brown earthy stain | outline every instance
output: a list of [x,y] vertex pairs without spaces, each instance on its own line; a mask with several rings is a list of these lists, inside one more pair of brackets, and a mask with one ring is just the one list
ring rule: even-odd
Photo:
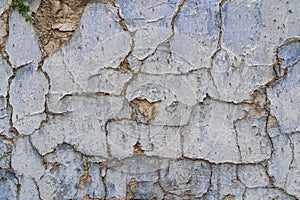
[[223,200],[235,200],[235,195],[228,194],[221,199]]
[[274,116],[270,115],[269,114],[268,119],[267,126],[270,127],[277,127],[278,125],[277,120]]
[[140,154],[144,154],[144,152],[141,147],[141,145],[138,141],[133,147],[134,147],[134,153]]
[[90,183],[92,179],[90,175],[89,176],[89,171],[90,163],[88,162],[86,163],[84,163],[84,175],[81,176],[79,182],[77,184],[77,188],[82,189],[83,189],[87,186],[86,185]]
[[156,116],[159,110],[160,102],[152,102],[152,103],[145,99],[135,99],[134,98],[133,103],[137,105],[138,110],[143,117],[144,115],[144,117],[147,121],[148,122],[154,119],[155,119]]
[[44,57],[52,54],[70,39],[74,33],[74,32],[77,27],[86,6],[89,0],[42,0],[37,12],[33,15],[34,19],[34,26],[39,36],[40,42],[40,47],[42,51]]
[[59,167],[59,163],[55,162],[50,170],[50,173],[53,174],[54,174],[54,173],[57,169]]
[[131,178],[130,182],[129,183],[131,193],[132,192],[136,192],[137,188],[137,180],[135,178]]
[[92,198],[87,195],[83,197],[83,200],[100,200],[100,198]]

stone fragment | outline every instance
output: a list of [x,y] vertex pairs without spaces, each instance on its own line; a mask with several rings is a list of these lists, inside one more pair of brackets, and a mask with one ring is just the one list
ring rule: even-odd
[[1,73],[0,80],[0,97],[6,97],[9,88],[8,87],[8,80],[13,74],[12,69],[3,58],[0,58],[0,75]]
[[183,196],[188,195],[196,197],[200,197],[207,192],[210,184],[211,168],[209,164],[205,162],[200,161],[182,160],[178,160],[176,161],[171,161],[169,167],[161,170],[160,175],[160,183],[162,188],[170,193]]
[[22,177],[20,179],[20,188],[19,199],[22,200],[26,200],[30,199],[34,200],[35,199],[39,199],[39,194],[36,183],[32,178]]
[[289,67],[293,65],[299,61],[300,59],[300,40],[298,39],[291,39],[293,40],[289,40],[282,45],[278,48],[278,58],[281,60],[283,68],[284,67]]
[[37,180],[44,174],[45,170],[42,159],[41,158],[31,144],[28,137],[19,137],[14,140],[15,149],[14,147],[13,149],[11,159],[11,165],[14,170],[18,176],[23,176]]
[[243,195],[245,191],[245,187],[238,179],[237,169],[237,165],[227,164],[223,164],[219,165],[214,165],[212,166],[212,170],[211,185],[208,192],[206,196],[206,199],[210,200],[219,199],[230,200],[232,199],[237,200],[241,200],[243,199]]
[[45,119],[46,117],[44,113],[45,107],[45,96],[48,91],[48,82],[44,74],[40,71],[36,70],[35,66],[31,66],[22,68],[18,70],[16,76],[13,80],[11,84],[10,93],[10,102],[13,108],[13,113],[12,120],[14,127],[21,133],[19,134],[30,135],[35,129],[39,128],[41,121]]
[[291,200],[295,200],[295,198],[290,196],[286,193],[278,189],[270,188],[254,188],[252,189],[246,189],[246,191],[244,197],[245,200],[254,200],[271,199],[278,199]]
[[286,184],[287,177],[290,171],[289,169],[293,158],[293,143],[292,143],[287,135],[280,135],[273,138],[272,137],[273,146],[274,150],[269,161],[268,162],[268,171],[269,175],[274,178],[273,179],[274,185],[280,188],[284,188]]
[[206,159],[212,162],[219,163],[228,162],[237,163],[241,163],[241,157],[237,143],[236,132],[234,128],[234,121],[241,118],[245,115],[245,111],[249,108],[242,106],[208,100],[201,105],[194,108],[192,114],[189,124],[184,129],[183,133],[184,141],[183,146],[184,156],[191,158],[197,158]]
[[268,135],[266,131],[266,117],[252,118],[254,117],[248,117],[241,120],[236,120],[235,124],[237,135],[237,143],[239,147],[241,155],[241,163],[254,163],[263,161],[270,158],[272,149],[271,142]]
[[128,196],[134,199],[162,199],[163,193],[163,191],[158,182],[159,180],[158,172],[154,170],[153,171],[147,172],[133,172],[126,174],[126,187],[128,192],[129,190],[129,194]]
[[107,165],[108,169],[105,178],[105,182],[107,190],[107,194],[106,198],[114,198],[121,199],[126,197],[126,191],[128,198],[137,199],[162,199],[163,195],[162,189],[158,183],[159,178],[158,175],[158,170],[164,168],[168,166],[168,161],[163,159],[149,157],[142,155],[135,155],[127,159],[121,161],[123,162],[109,163]]
[[290,194],[296,196],[294,197],[300,198],[300,182],[299,178],[300,174],[300,134],[298,133],[297,133],[290,136],[291,143],[293,144],[293,159],[288,169],[289,170],[285,185],[285,191]]
[[135,34],[133,39],[135,43],[134,42],[134,46],[132,54],[134,56],[139,60],[143,60],[148,57],[155,52],[159,44],[163,43],[167,38],[171,36],[172,32],[171,29],[155,28],[146,28],[142,29],[138,29]]
[[117,117],[124,118],[130,118],[130,112],[128,104],[121,98],[117,97],[101,96],[92,95],[90,96],[66,96],[56,104],[49,104],[49,110],[66,114],[60,115],[49,116],[47,123],[44,123],[40,130],[35,131],[32,137],[32,143],[42,155],[44,155],[52,151],[57,145],[65,142],[77,146],[78,150],[79,151],[85,154],[93,156],[98,156],[103,158],[107,158],[107,150],[106,141],[105,124],[106,120]]
[[116,158],[121,159],[132,156],[135,152],[135,145],[140,143],[140,150],[143,154],[151,156],[158,156],[162,158],[166,157],[169,158],[177,158],[181,156],[180,133],[180,128],[161,126],[155,126],[142,124],[138,124],[134,122],[122,121],[117,121],[108,123],[107,130],[107,139],[109,146],[111,155]]
[[187,63],[195,68],[202,68],[204,67],[209,68],[210,64],[210,58],[217,49],[218,47],[218,41],[220,29],[219,9],[219,5],[220,1],[216,0],[202,1],[185,1],[174,23],[175,34],[170,44],[171,46],[171,52],[175,54],[175,59],[182,63],[183,67]]
[[269,178],[265,167],[261,165],[239,165],[237,169],[238,169],[238,175],[239,179],[247,188],[266,187],[269,185]]
[[13,173],[5,169],[1,169],[0,167],[0,188],[1,196],[5,198],[5,199],[16,200],[18,199],[18,194],[17,196],[18,188],[18,181],[16,177],[15,177]]
[[272,86],[267,88],[267,94],[270,101],[270,106],[271,114],[276,117],[278,123],[280,127],[281,133],[288,133],[293,132],[300,131],[300,89],[299,91],[300,85],[300,80],[299,76],[300,70],[300,62],[288,70],[287,76],[277,82]]
[[16,68],[30,63],[34,65],[37,65],[41,59],[41,53],[38,42],[38,37],[36,33],[32,24],[24,22],[24,18],[18,12],[16,8],[10,15],[9,22],[9,35],[7,39],[6,46],[6,50],[9,56],[9,58],[13,68]]
[[228,54],[225,50],[220,50],[213,56],[211,73],[215,84],[217,89],[217,95],[213,97],[226,101],[238,103],[244,100],[250,99],[253,91],[266,84],[270,81],[275,78],[275,74],[272,65],[266,66],[261,65],[251,66],[242,65],[235,66]]
[[6,107],[6,102],[4,99],[4,106],[3,104],[1,109],[0,107],[0,135],[3,135],[9,138],[12,138],[14,136],[10,130],[10,113],[11,113],[9,109],[3,107]]
[[89,176],[91,177],[91,181],[82,189],[77,191],[79,192],[76,195],[76,197],[81,199],[85,196],[89,196],[91,198],[97,198],[102,199],[104,198],[105,190],[104,185],[102,179],[101,173],[101,169],[99,164],[90,164],[88,172],[89,172]]
[[159,110],[154,120],[152,120],[152,124],[159,125],[166,125],[175,126],[187,124],[190,116],[191,106],[194,106],[198,102],[202,102],[207,93],[214,93],[215,89],[212,83],[212,80],[206,70],[199,70],[187,75],[182,76],[170,75],[153,75],[139,74],[136,79],[134,79],[128,87],[126,93],[126,98],[130,101],[137,99],[146,100],[151,103],[156,102],[161,102]]
[[10,145],[9,141],[5,140],[5,138],[1,138],[0,136],[0,167],[1,169],[5,169],[9,168],[10,164],[10,157],[9,155],[12,149],[12,147]]
[[108,132],[107,136],[107,140],[110,147],[110,152],[112,156],[121,159],[132,156],[134,152],[134,146],[139,140],[140,136],[140,132],[148,132],[147,127],[148,126],[143,125],[139,125],[135,123],[130,123],[126,121],[120,121],[122,122],[117,122],[109,123],[107,128]]
[[40,194],[42,199],[73,199],[75,195],[77,190],[76,185],[80,178],[84,173],[83,166],[82,166],[86,159],[82,157],[79,153],[74,152],[72,148],[68,145],[65,144],[60,146],[57,150],[52,153],[46,155],[45,160],[49,167],[46,172],[44,176],[39,180],[37,182],[38,188],[39,186]]
[[125,84],[126,83],[132,78],[132,73],[124,70],[123,70],[122,70],[102,69],[104,70],[99,70],[98,74],[95,74],[92,76],[87,80],[88,84],[86,91],[97,92],[102,92],[110,94],[119,95],[120,95]]
[[230,52],[230,57],[236,59],[238,65],[244,63],[247,65],[268,65],[275,62],[275,47],[283,43],[285,39],[299,35],[299,26],[300,21],[298,17],[300,13],[299,7],[300,3],[299,1],[295,1],[286,3],[279,0],[273,1],[271,5],[268,0],[256,1],[246,0],[248,1],[235,1],[225,3],[222,8],[222,19],[223,23],[222,40],[222,47],[226,49]]
[[1,16],[7,4],[8,0],[4,0],[0,2],[0,14]]
[[124,18],[126,25],[131,32],[135,31],[141,28],[162,28],[171,29],[171,24],[172,18],[180,2],[179,0],[172,0],[167,2],[163,0],[148,1],[146,0],[137,1],[125,0],[115,2],[119,9],[121,17]]
[[111,198],[121,199],[126,197],[126,174],[123,173],[119,171],[113,170],[107,170],[105,178],[105,183],[107,190],[106,188],[107,193],[106,198],[110,199]]
[[44,71],[49,75],[50,79],[51,88],[50,89],[50,94],[58,94],[62,95],[78,92],[100,92],[117,95],[121,94],[124,84],[129,81],[132,76],[132,73],[125,70],[117,69],[100,69],[95,73],[89,75],[78,80],[75,79],[77,75],[73,74],[69,69],[73,67],[67,66],[64,62],[64,57],[61,49],[54,54],[45,60],[43,67]]
[[109,4],[97,3],[93,2],[88,4],[76,31],[75,34],[69,42],[62,48],[64,63],[69,68],[68,70],[73,77],[75,82],[80,85],[85,83],[92,76],[98,74],[100,69],[107,68],[117,68],[131,50],[131,37],[129,33],[124,31],[119,24],[118,21],[117,9]]

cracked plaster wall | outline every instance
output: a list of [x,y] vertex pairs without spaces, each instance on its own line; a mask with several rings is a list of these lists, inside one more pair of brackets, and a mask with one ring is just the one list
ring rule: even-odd
[[26,23],[20,14],[11,8],[12,0],[1,0],[0,8],[0,199],[149,199],[221,199],[225,200],[242,199],[300,199],[300,0],[209,0],[205,1],[195,0],[79,0],[29,0],[34,23]]

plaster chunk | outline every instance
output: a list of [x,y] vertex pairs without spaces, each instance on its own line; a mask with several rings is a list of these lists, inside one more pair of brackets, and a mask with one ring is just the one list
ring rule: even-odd
[[220,22],[218,13],[219,5],[219,0],[210,0],[201,2],[197,1],[185,1],[174,23],[175,27],[175,34],[173,40],[171,40],[171,50],[175,55],[181,56],[184,60],[195,68],[199,68],[204,67],[209,68],[210,64],[210,58],[217,49],[218,45],[219,32]]
[[135,152],[135,146],[138,142],[141,145],[140,150],[143,154],[150,156],[157,156],[171,158],[176,158],[180,157],[181,153],[180,138],[180,128],[161,126],[155,126],[142,124],[138,124],[134,122],[122,121],[118,121],[116,122],[109,122],[107,130],[108,130],[107,137],[111,155],[119,159],[123,159],[132,156]]
[[284,192],[280,190],[271,188],[256,188],[254,189],[246,189],[245,195],[244,198],[246,200],[252,200],[269,199],[282,199],[291,200],[295,200],[295,198],[290,196]]
[[284,188],[286,184],[287,177],[290,171],[289,169],[293,158],[293,143],[290,141],[288,136],[284,135],[279,135],[279,136],[272,138],[272,139],[274,150],[270,159],[268,162],[268,174],[274,178],[274,185],[281,188]]
[[125,20],[126,25],[131,32],[135,31],[140,28],[149,28],[147,27],[156,28],[164,28],[171,29],[171,25],[172,17],[180,2],[179,0],[172,0],[167,2],[163,0],[147,1],[146,0],[136,1],[126,0],[116,1],[116,4],[119,8],[120,14]]
[[2,108],[1,110],[0,108],[0,135],[3,135],[9,138],[12,138],[14,136],[10,131],[10,115],[11,111],[6,108]]
[[36,183],[33,179],[25,177],[22,177],[20,183],[20,188],[21,186],[19,197],[20,200],[37,199],[39,199],[39,194]]
[[267,92],[270,103],[270,109],[273,116],[275,116],[279,124],[282,133],[288,133],[298,131],[300,131],[300,90],[299,92],[300,84],[300,80],[299,76],[300,70],[300,64],[297,64],[288,71],[287,76],[283,79],[279,80],[276,84],[268,88],[267,87]]
[[183,195],[188,194],[195,197],[200,197],[207,192],[209,186],[210,180],[210,166],[206,163],[201,161],[179,160],[177,161],[171,161],[169,168],[165,169],[166,170],[161,170],[160,177],[160,183],[162,187],[165,191],[168,191],[173,194],[179,195]]
[[108,169],[105,177],[105,181],[107,189],[107,194],[106,198],[113,198],[121,199],[126,197],[126,191],[128,192],[127,195],[128,198],[141,199],[150,199],[155,198],[162,199],[163,195],[162,189],[158,183],[159,179],[157,170],[164,168],[168,166],[168,161],[163,159],[157,159],[153,157],[149,157],[142,155],[135,155],[127,159],[121,161],[123,162],[109,163],[107,165]]
[[91,164],[89,167],[89,175],[91,178],[91,182],[90,182],[86,185],[84,189],[79,190],[77,194],[76,195],[77,198],[81,198],[81,200],[84,196],[88,196],[91,198],[97,198],[102,199],[104,198],[105,190],[101,174],[101,169],[99,164]]
[[158,182],[158,173],[156,172],[148,173],[144,174],[136,173],[131,173],[127,175],[127,191],[129,191],[129,195],[127,195],[131,197],[134,199],[162,199],[163,197],[163,191]]
[[206,199],[210,200],[217,199],[230,199],[241,200],[243,199],[243,195],[245,191],[245,186],[238,180],[237,167],[236,165],[228,164],[223,164],[219,165],[213,165],[212,169],[211,186],[207,194]]
[[75,77],[83,75],[76,72],[77,75],[74,74],[77,69],[75,67],[73,71],[74,72],[70,71],[72,67],[68,66],[64,61],[64,56],[63,51],[59,50],[51,56],[46,59],[43,66],[43,70],[49,75],[51,87],[50,90],[50,94],[58,94],[62,95],[78,92],[78,93],[87,92],[100,92],[112,94],[116,95],[120,95],[122,91],[124,84],[129,81],[132,76],[132,73],[128,71],[119,69],[100,69],[94,73],[88,74],[84,77],[80,77],[80,81]]
[[132,73],[124,70],[123,70],[104,69],[99,71],[99,73],[89,77],[88,82],[87,91],[98,92],[102,92],[111,94],[120,95],[125,84],[126,83],[132,78]]
[[138,29],[135,34],[133,40],[134,38],[134,46],[132,54],[140,60],[143,60],[155,52],[158,45],[164,42],[167,38],[171,36],[172,32],[171,29],[155,28],[146,28],[144,29]]
[[13,173],[5,169],[0,169],[0,186],[1,196],[2,196],[8,199],[16,200],[18,199],[17,190],[18,181],[16,177],[15,177]]
[[4,0],[0,2],[0,14],[2,14],[7,4],[8,0]]
[[298,39],[293,39],[288,41],[278,48],[278,58],[282,60],[282,63],[283,67],[288,67],[293,65],[296,63],[300,60],[300,40]]
[[271,5],[268,0],[256,1],[246,0],[248,1],[243,1],[227,2],[222,8],[223,27],[222,42],[222,46],[229,51],[232,58],[236,58],[238,63],[246,62],[246,65],[268,65],[275,62],[275,47],[280,45],[285,39],[299,35],[299,26],[295,25],[300,23],[298,16],[300,11],[300,10],[294,8],[299,8],[300,5],[298,1],[286,3],[279,0],[274,1]]
[[[123,31],[118,22],[117,9],[107,4],[95,3],[88,4],[76,31],[74,36],[72,38],[62,49],[64,62],[73,78],[75,82],[84,88],[88,86],[87,81],[93,75],[99,74],[99,70],[108,67],[117,68],[124,59],[131,49],[131,37],[129,33]],[[98,19],[96,21],[92,19]]]
[[126,175],[119,171],[113,170],[107,170],[105,181],[107,189],[107,194],[106,198],[115,198],[119,199],[127,197],[126,196]]
[[211,73],[218,92],[214,97],[222,100],[227,101],[238,103],[250,98],[253,91],[266,84],[270,81],[275,78],[275,74],[272,66],[250,66],[242,65],[235,66],[234,62],[230,58],[227,52],[223,50],[219,50],[214,56],[212,62],[212,66]]
[[[71,144],[76,145],[79,151],[85,154],[93,156],[99,156],[103,158],[107,158],[107,150],[105,128],[105,124],[106,120],[117,116],[126,118],[130,118],[129,106],[124,102],[122,98],[105,96],[92,96],[87,97],[81,96],[67,96],[57,103],[55,111],[58,112],[65,113],[64,115],[50,116],[47,123],[44,123],[43,126],[32,135],[32,140],[33,144],[42,155],[52,151],[57,145],[65,142]],[[53,108],[50,104],[49,109]]]
[[266,117],[256,118],[249,117],[241,120],[237,120],[235,124],[236,128],[237,136],[237,142],[239,146],[241,155],[241,163],[253,163],[262,161],[270,158],[271,154],[271,142],[268,135],[266,131]]
[[45,109],[45,96],[48,91],[48,82],[46,78],[43,73],[35,69],[35,66],[29,66],[18,70],[16,76],[11,83],[10,102],[13,108],[13,113],[12,120],[14,127],[21,133],[19,134],[29,135],[36,129],[40,126],[41,121],[45,119],[45,114],[43,113]]
[[14,143],[15,147],[12,152],[11,163],[12,168],[16,171],[17,175],[22,176],[23,176],[37,180],[43,175],[45,171],[41,157],[40,157],[32,146],[30,142],[28,137],[20,137],[16,139],[15,138]]
[[107,128],[108,132],[107,138],[110,149],[112,156],[117,157],[115,158],[121,159],[132,156],[134,152],[134,146],[139,140],[140,136],[140,132],[147,132],[147,126],[143,125],[139,125],[135,123],[130,123],[126,121],[121,121],[123,122],[117,122],[109,123]]
[[3,58],[0,58],[0,75],[1,73],[0,80],[0,97],[5,97],[7,96],[8,88],[8,80],[13,74],[12,69]]
[[197,158],[206,159],[212,162],[220,163],[227,162],[240,163],[241,159],[239,150],[236,139],[236,132],[234,129],[234,121],[244,116],[247,107],[207,100],[204,104],[196,107],[193,110],[189,124],[184,128],[183,133],[184,140],[183,147],[184,155],[190,158]]
[[[47,172],[41,179],[36,182],[39,187],[42,200],[43,199],[72,199],[75,195],[77,190],[76,185],[80,177],[83,173],[83,169],[82,164],[85,160],[79,153],[74,152],[70,146],[66,145],[62,145],[61,147],[56,150],[56,151],[45,156],[45,161],[50,164],[51,164],[48,169]],[[56,162],[56,167],[53,166]]]
[[36,33],[32,24],[30,23],[24,23],[24,18],[18,13],[17,9],[12,11],[9,20],[9,35],[7,39],[6,46],[5,48],[9,56],[9,58],[13,68],[16,68],[26,64],[32,63],[36,66],[41,60],[41,53],[38,42],[38,37]]
[[261,165],[241,165],[237,167],[238,171],[238,176],[240,181],[248,188],[263,187],[267,187],[269,184],[269,179],[268,175],[266,171],[266,168]]
[[131,83],[128,87],[126,93],[126,98],[130,101],[137,99],[146,100],[151,103],[156,102],[160,102],[160,108],[155,118],[151,123],[155,125],[167,125],[174,126],[187,124],[191,113],[191,107],[200,102],[205,98],[207,93],[216,93],[211,78],[206,70],[200,70],[184,76],[168,75],[157,75],[139,74]]
[[0,136],[0,167],[1,169],[5,169],[9,168],[10,162],[10,157],[6,154],[11,152],[12,148],[9,143],[2,138]]
[[291,142],[293,145],[293,159],[289,167],[289,172],[286,181],[285,189],[287,192],[288,193],[293,195],[298,198],[300,198],[300,181],[298,177],[300,176],[300,134],[298,133],[291,136],[290,135]]

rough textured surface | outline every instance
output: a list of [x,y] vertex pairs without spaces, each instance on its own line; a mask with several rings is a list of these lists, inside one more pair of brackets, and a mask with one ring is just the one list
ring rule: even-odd
[[0,199],[81,199],[85,200],[114,199],[199,199],[203,200],[282,199],[294,200],[300,198],[300,21],[300,1],[245,0],[241,1],[213,0],[202,1],[194,0],[79,0],[24,0],[30,6],[33,23],[26,23],[17,10],[11,8],[11,0],[2,0],[0,6]]

